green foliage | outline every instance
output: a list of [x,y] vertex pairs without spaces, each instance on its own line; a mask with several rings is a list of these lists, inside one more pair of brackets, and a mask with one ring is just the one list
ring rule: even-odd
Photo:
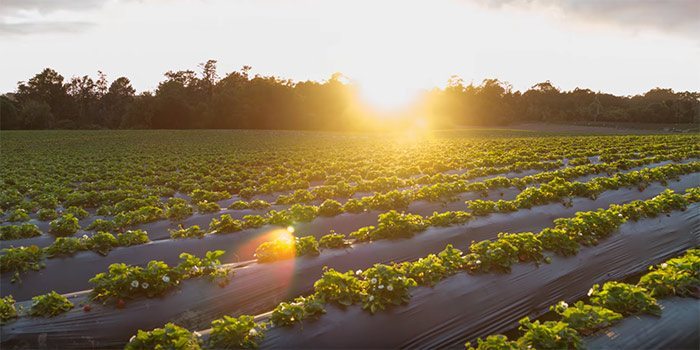
[[585,304],[581,301],[576,302],[573,307],[563,301],[549,308],[561,316],[561,321],[567,324],[581,334],[585,336],[592,334],[596,331],[608,327],[622,319],[623,315],[603,307]]
[[475,348],[471,346],[471,343],[467,342],[465,346],[467,350],[519,350],[521,349],[515,341],[509,341],[507,337],[499,334],[500,335],[494,335],[488,336],[485,340],[479,339],[477,341],[477,347]]
[[221,215],[219,219],[214,218],[210,223],[209,230],[212,233],[217,234],[221,234],[237,232],[243,229],[243,223],[239,220],[234,220],[229,214]]
[[592,287],[589,293],[591,303],[611,310],[626,316],[644,313],[658,316],[661,314],[661,310],[655,299],[649,295],[648,291],[641,287],[619,282],[612,281],[606,283],[601,287],[597,284]]
[[243,221],[243,228],[258,228],[264,226],[267,222],[267,220],[263,217],[259,215],[246,215],[242,217]]
[[200,229],[199,225],[194,225],[189,227],[185,229],[182,225],[179,225],[177,230],[169,230],[171,238],[175,239],[190,238],[202,238],[205,236],[206,232]]
[[278,326],[290,326],[301,322],[305,319],[312,318],[316,318],[325,313],[322,300],[313,295],[306,297],[296,297],[293,302],[282,302],[273,310],[270,318],[271,324]]
[[406,238],[412,237],[415,233],[422,231],[427,225],[422,216],[414,214],[402,213],[392,210],[390,211],[379,215],[377,228],[370,232],[370,239],[372,240]]
[[560,321],[548,321],[541,323],[538,321],[531,322],[529,318],[525,317],[519,321],[520,325],[519,329],[525,333],[516,342],[523,348],[544,349],[578,349],[582,348],[582,343],[580,337],[576,331],[565,323]]
[[362,300],[363,294],[363,285],[357,277],[361,272],[359,269],[356,273],[351,271],[344,273],[325,267],[322,277],[314,283],[314,287],[315,293],[319,298],[325,302],[333,302],[345,306],[349,306]]
[[197,335],[173,323],[168,323],[162,328],[157,328],[150,331],[139,330],[136,336],[132,337],[125,347],[125,350],[168,349],[169,350],[197,350],[201,349],[201,341]]
[[215,202],[229,198],[230,194],[227,192],[220,191],[220,192],[204,190],[202,189],[196,189],[191,192],[190,196],[193,203],[198,203],[204,201]]
[[0,299],[0,325],[4,324],[8,321],[17,317],[17,311],[15,305],[15,301],[11,295],[1,298]]
[[244,201],[240,201],[240,200],[234,202],[227,207],[227,209],[234,210],[240,210],[249,209],[250,207],[249,203]]
[[65,209],[63,213],[64,215],[69,214],[73,215],[75,217],[80,220],[81,220],[88,217],[89,213],[85,210],[82,208],[75,206],[69,206],[69,207]]
[[342,234],[337,234],[332,231],[332,232],[321,237],[319,241],[319,247],[326,249],[338,249],[347,247],[351,244],[345,240],[345,236]]
[[186,203],[178,203],[168,206],[165,212],[166,217],[173,221],[181,221],[193,215],[193,210],[191,206]]
[[343,211],[343,206],[337,201],[331,199],[327,199],[319,206],[318,213],[319,216],[332,217],[341,214]]
[[91,292],[93,299],[102,301],[134,299],[140,297],[153,298],[163,295],[176,286],[184,279],[202,276],[209,276],[212,280],[219,279],[226,279],[222,283],[228,283],[229,270],[221,265],[219,258],[225,252],[219,250],[207,252],[202,259],[184,252],[180,256],[181,262],[173,268],[161,261],[150,261],[145,267],[137,266],[131,266],[121,263],[111,264],[107,272],[99,273],[89,280],[95,286]]
[[28,238],[39,236],[41,235],[41,232],[37,226],[33,224],[27,223],[17,225],[8,225],[0,226],[0,240],[12,240]]
[[113,234],[106,232],[100,231],[95,234],[87,240],[87,245],[88,249],[92,250],[102,255],[106,255],[115,247],[119,245],[117,238]]
[[49,232],[54,235],[58,237],[69,236],[75,234],[80,228],[78,221],[78,219],[71,214],[65,214],[50,222],[50,228]]
[[59,216],[55,209],[43,208],[37,212],[37,217],[42,221],[47,221],[55,219]]
[[217,212],[221,210],[220,206],[215,202],[210,202],[205,200],[200,202],[196,204],[198,212],[201,213],[210,213]]
[[69,311],[74,305],[65,297],[53,291],[47,294],[33,297],[32,300],[32,304],[29,313],[31,316],[48,317],[52,317]]
[[472,218],[471,214],[461,211],[449,211],[447,212],[439,213],[435,212],[426,220],[433,226],[440,227],[444,227],[453,225],[466,223],[468,221]]
[[373,267],[366,270],[362,273],[363,280],[362,280],[366,295],[363,295],[363,308],[369,310],[372,314],[379,310],[383,310],[392,305],[400,305],[408,302],[410,298],[409,288],[417,285],[415,280],[404,275],[399,267],[390,266],[376,263]]
[[89,249],[88,244],[89,238],[81,237],[82,238],[70,237],[57,237],[52,244],[45,248],[45,252],[48,257],[73,256],[76,252],[83,251]]
[[33,270],[37,271],[44,267],[43,259],[44,257],[44,253],[42,249],[35,245],[33,245],[26,247],[14,247],[2,249],[0,257],[0,272],[13,272],[14,274],[11,280],[13,282],[19,281],[19,273],[29,270]]
[[13,222],[18,222],[29,221],[30,217],[26,209],[18,208],[11,211],[6,219],[6,221]]
[[245,349],[258,348],[259,343],[264,337],[265,324],[257,324],[252,316],[243,315],[236,318],[225,315],[221,318],[211,322],[212,329],[208,343],[209,347],[217,349]]
[[681,297],[694,295],[700,286],[700,249],[691,249],[687,253],[680,257],[669,260],[655,267],[650,268],[651,271],[642,276],[638,284],[639,286],[648,290],[651,296],[656,297],[666,297],[672,295],[682,296]]
[[144,244],[149,242],[150,240],[146,232],[142,230],[127,230],[127,231],[117,234],[117,241],[119,246],[128,246]]
[[86,229],[87,230],[103,231],[108,232],[113,231],[117,228],[114,222],[109,220],[100,219],[96,219],[96,220],[89,224]]
[[270,262],[304,256],[314,256],[320,254],[318,242],[313,236],[304,236],[306,237],[280,238],[268,242],[264,242],[257,247],[255,252],[255,256],[260,263]]

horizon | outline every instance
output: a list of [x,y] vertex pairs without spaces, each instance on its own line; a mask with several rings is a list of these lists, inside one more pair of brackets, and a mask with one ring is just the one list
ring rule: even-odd
[[197,70],[197,65],[210,58],[217,59],[221,77],[246,65],[253,65],[251,73],[300,81],[324,81],[338,71],[348,78],[365,101],[376,106],[404,105],[422,91],[444,87],[452,75],[458,76],[468,83],[479,84],[483,79],[494,78],[512,84],[514,90],[525,91],[537,83],[549,80],[563,91],[570,91],[577,87],[622,96],[638,95],[657,87],[683,91],[700,91],[700,42],[697,38],[700,4],[690,1],[628,3],[624,2],[601,3],[534,1],[441,1],[430,3],[386,1],[379,4],[307,1],[297,2],[278,0],[272,2],[212,1],[139,2],[112,0],[32,2],[8,0],[0,8],[0,46],[5,47],[5,63],[0,70],[0,92],[15,92],[18,83],[49,67],[66,77],[89,75],[94,78],[101,69],[110,81],[122,76],[129,78],[137,92],[154,91],[168,70]]

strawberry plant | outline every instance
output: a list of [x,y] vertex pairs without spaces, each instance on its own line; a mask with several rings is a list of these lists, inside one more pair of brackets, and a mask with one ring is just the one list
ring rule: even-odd
[[418,285],[433,286],[452,273],[442,264],[442,260],[433,254],[431,254],[414,262],[405,262],[397,266],[406,276],[415,280]]
[[0,325],[3,324],[12,319],[17,318],[17,311],[15,305],[15,301],[11,295],[1,298],[0,299]]
[[239,200],[232,203],[227,207],[227,209],[234,210],[241,210],[250,209],[250,206],[248,202],[242,201]]
[[219,219],[214,218],[210,223],[209,230],[212,233],[217,234],[221,234],[237,232],[242,230],[243,228],[242,222],[239,220],[234,220],[229,214],[221,215]]
[[263,217],[259,215],[246,215],[242,217],[243,223],[243,228],[258,228],[264,226],[267,222],[267,220]]
[[460,211],[449,211],[441,213],[433,212],[432,216],[427,219],[430,225],[438,227],[444,227],[453,225],[466,223],[468,221],[472,218],[472,215],[466,212]]
[[35,237],[41,235],[41,232],[37,226],[33,224],[27,223],[19,225],[10,225],[0,226],[0,240],[11,240],[27,238]]
[[100,231],[93,235],[93,236],[86,240],[87,248],[96,252],[101,255],[105,256],[115,247],[119,245],[117,238],[113,234],[106,232]]
[[63,211],[63,215],[68,214],[74,215],[73,216],[78,219],[81,220],[88,217],[89,213],[85,210],[82,208],[75,206],[70,206]]
[[561,316],[561,321],[565,323],[582,335],[587,336],[592,334],[598,330],[606,328],[622,319],[622,315],[618,313],[600,306],[588,305],[580,301],[571,306],[563,301],[549,308]]
[[524,332],[523,336],[518,339],[518,344],[523,348],[546,349],[581,349],[582,345],[580,337],[576,331],[565,323],[560,321],[548,321],[541,323],[538,321],[531,322],[529,318],[525,317],[519,321],[520,324],[519,329]]
[[318,216],[331,217],[341,214],[343,211],[343,206],[337,201],[330,199],[326,199],[319,207],[318,212]]
[[125,350],[165,349],[197,350],[201,349],[201,341],[198,335],[172,323],[168,323],[162,328],[157,328],[150,331],[139,330],[137,334],[131,338],[125,347]]
[[314,295],[306,297],[297,297],[291,302],[282,302],[273,310],[270,319],[271,323],[276,326],[290,326],[301,322],[305,319],[318,317],[325,312],[322,301]]
[[33,297],[31,307],[29,311],[29,315],[33,316],[48,317],[52,317],[68,311],[73,308],[74,305],[65,297],[53,291],[47,294]]
[[57,218],[58,217],[58,213],[54,209],[42,208],[37,213],[37,217],[42,221],[49,221]]
[[36,245],[32,245],[27,247],[22,246],[17,248],[14,247],[2,249],[0,257],[0,272],[13,272],[12,282],[19,281],[19,273],[29,270],[33,270],[37,271],[44,267],[43,259],[44,257],[44,251]]
[[422,216],[414,214],[400,213],[391,209],[390,211],[379,215],[377,228],[371,231],[370,232],[370,239],[373,240],[385,239],[404,238],[412,237],[416,233],[422,231],[427,225]]
[[58,237],[70,236],[76,233],[80,228],[78,221],[78,219],[71,214],[65,214],[50,222],[50,228],[49,232],[54,235]]
[[472,347],[470,342],[466,342],[465,346],[467,350],[521,350],[521,346],[518,346],[517,342],[509,341],[507,337],[499,334],[500,335],[493,335],[489,336],[485,339],[477,338],[477,344],[476,348]]
[[330,249],[337,249],[344,248],[350,246],[350,243],[345,239],[345,235],[341,234],[337,234],[331,231],[331,233],[325,235],[320,238],[319,243],[319,248]]
[[662,312],[655,299],[649,295],[647,290],[641,287],[619,282],[612,281],[606,283],[601,287],[597,284],[593,286],[589,292],[591,303],[611,310],[626,316],[644,313],[658,316]]
[[221,210],[220,206],[215,202],[210,202],[205,200],[200,202],[196,204],[198,212],[201,213],[210,213],[217,212]]
[[81,237],[82,238],[70,237],[57,237],[52,244],[43,249],[48,257],[73,256],[76,252],[83,251],[89,249],[88,244],[89,238]]
[[651,267],[648,273],[642,276],[638,284],[639,286],[648,290],[652,297],[665,297],[675,295],[683,297],[695,295],[700,284],[700,250],[696,249],[691,249],[687,253],[680,257],[669,260],[655,267]]
[[146,232],[142,230],[128,230],[124,232],[117,234],[117,242],[119,246],[125,246],[123,247],[142,244],[148,243],[150,240]]
[[11,211],[6,219],[6,221],[13,222],[18,222],[29,221],[30,217],[26,209],[18,208]]
[[345,306],[349,306],[362,300],[363,290],[363,286],[357,276],[362,272],[358,270],[357,274],[351,271],[344,273],[325,267],[322,277],[314,283],[314,287],[315,293],[319,298],[325,302],[333,302]]
[[200,229],[199,225],[194,225],[185,229],[180,223],[177,230],[169,230],[170,236],[172,239],[193,238],[202,238],[205,236],[206,232]]
[[109,220],[100,219],[96,219],[96,220],[89,224],[86,228],[86,230],[104,231],[107,232],[113,231],[117,228],[114,222]]
[[193,215],[193,211],[192,207],[186,203],[178,203],[172,204],[168,206],[165,212],[165,217],[173,221],[181,221]]
[[208,342],[208,347],[218,349],[247,349],[258,348],[260,342],[264,336],[265,324],[260,324],[255,322],[253,316],[243,315],[236,318],[225,315],[221,318],[211,322],[212,330]]
[[410,298],[409,288],[417,285],[415,280],[404,275],[399,268],[381,264],[376,264],[372,267],[362,272],[362,280],[365,293],[363,296],[363,309],[368,309],[372,314],[379,310],[383,310],[392,305],[400,305],[408,302]]

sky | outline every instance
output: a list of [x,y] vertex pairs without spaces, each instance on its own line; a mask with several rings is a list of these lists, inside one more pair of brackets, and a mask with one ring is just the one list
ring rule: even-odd
[[700,0],[432,0],[428,1],[302,0],[0,0],[0,92],[14,92],[18,81],[25,81],[45,67],[51,67],[67,78],[104,72],[109,80],[126,75],[138,91],[155,89],[167,70],[197,69],[198,64],[210,59],[217,59],[220,76],[246,65],[253,66],[252,72],[297,80],[326,80],[335,72],[341,72],[359,87],[360,92],[370,103],[400,103],[424,89],[445,85],[450,76],[458,75],[466,82],[480,83],[484,78],[496,78],[509,82],[515,89],[523,91],[537,83],[548,80],[565,90],[581,87],[623,95],[642,93],[654,87],[668,87],[678,91],[700,91]]

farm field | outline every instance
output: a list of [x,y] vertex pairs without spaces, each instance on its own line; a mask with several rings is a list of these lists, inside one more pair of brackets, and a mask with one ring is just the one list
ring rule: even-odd
[[[526,131],[486,129],[392,134],[352,134],[286,131],[148,131],[3,131],[0,135],[0,339],[3,348],[71,348],[183,349],[286,348],[447,348],[508,349],[533,348],[637,348],[645,344],[658,348],[694,348],[700,341],[700,135],[692,133],[655,135],[565,135]],[[633,330],[645,329],[643,338]]]

